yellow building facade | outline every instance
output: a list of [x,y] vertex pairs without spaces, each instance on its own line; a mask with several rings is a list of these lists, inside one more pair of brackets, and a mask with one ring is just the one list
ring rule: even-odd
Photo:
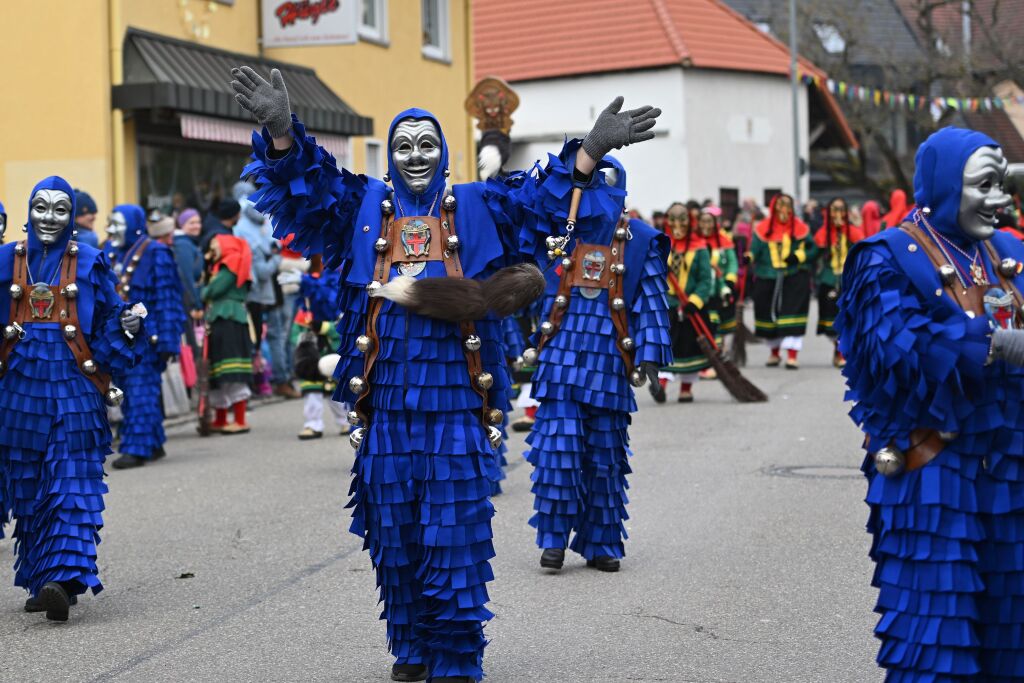
[[[0,110],[0,199],[6,206],[11,226],[24,224],[31,187],[46,175],[60,175],[92,195],[99,206],[99,228],[114,204],[125,202],[158,205],[173,193],[189,194],[186,178],[216,176],[221,192],[228,172],[239,173],[248,151],[237,139],[186,139],[179,121],[197,114],[216,131],[218,118],[186,107],[154,107],[144,110],[116,109],[112,91],[133,78],[131,35],[167,39],[170,47],[188,52],[188,45],[232,53],[229,60],[266,59],[315,70],[317,78],[356,114],[372,120],[372,135],[337,136],[346,145],[343,160],[352,171],[383,173],[387,129],[394,114],[412,105],[428,109],[442,122],[450,149],[451,182],[475,179],[473,122],[462,107],[472,84],[470,0],[436,0],[431,21],[439,22],[446,42],[443,54],[426,54],[424,5],[418,0],[339,0],[360,4],[361,18],[371,17],[371,32],[354,44],[261,49],[261,0],[37,0],[28,3],[0,2],[0,63],[4,64],[2,88],[5,104]],[[226,72],[217,87],[230,94]],[[224,118],[224,127],[246,125]],[[262,0],[277,7],[283,0]]]

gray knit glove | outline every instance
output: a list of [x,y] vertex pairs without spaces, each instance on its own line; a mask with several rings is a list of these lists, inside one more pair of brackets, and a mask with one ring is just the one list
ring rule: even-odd
[[1003,360],[1012,365],[1024,367],[1024,330],[1000,329],[993,331],[990,355],[994,359]]
[[235,98],[241,107],[251,113],[261,126],[265,126],[272,137],[277,138],[286,136],[291,127],[291,110],[286,87],[279,69],[272,69],[270,74],[271,82],[267,81],[247,65],[230,70],[235,79],[230,82],[235,92]]
[[592,129],[587,135],[582,144],[584,150],[594,161],[600,161],[611,149],[618,149],[625,145],[652,139],[656,135],[650,130],[655,125],[657,117],[661,115],[661,110],[648,105],[624,112],[620,112],[625,98],[618,96],[600,114]]

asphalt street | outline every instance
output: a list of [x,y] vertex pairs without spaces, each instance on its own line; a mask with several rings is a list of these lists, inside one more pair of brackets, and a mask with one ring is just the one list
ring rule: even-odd
[[[644,389],[632,431],[634,452],[627,557],[619,574],[597,573],[573,555],[558,576],[541,569],[531,527],[530,466],[522,458],[523,436],[513,434],[506,492],[495,501],[496,560],[485,667],[490,683],[533,681],[810,682],[876,681],[873,600],[858,432],[846,416],[841,376],[830,364],[830,347],[822,338],[809,338],[799,371],[765,368],[766,347],[750,346],[748,376],[772,396],[769,404],[737,405],[716,381],[696,386],[697,403],[656,405]],[[331,432],[318,442],[299,442],[301,402],[268,405],[252,413],[253,431],[249,435],[199,439],[190,425],[172,429],[167,459],[136,471],[111,471],[100,563],[105,592],[84,598],[64,625],[22,611],[25,594],[11,586],[12,542],[0,540],[0,681],[301,681],[384,682],[390,667],[371,568],[358,538],[348,533],[347,491],[353,454],[346,439]]]

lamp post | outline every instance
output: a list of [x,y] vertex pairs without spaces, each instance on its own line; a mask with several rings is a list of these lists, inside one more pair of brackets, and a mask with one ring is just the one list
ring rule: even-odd
[[794,171],[794,203],[798,206],[802,204],[801,177],[799,94],[798,56],[797,47],[797,25],[796,0],[789,0],[789,31],[792,122],[793,157]]

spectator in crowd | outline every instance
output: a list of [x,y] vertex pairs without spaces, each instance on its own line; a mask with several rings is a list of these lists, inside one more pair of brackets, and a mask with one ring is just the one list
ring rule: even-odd
[[861,226],[865,237],[869,237],[879,232],[882,228],[882,224],[881,211],[878,202],[870,200],[863,204],[861,208]]
[[[271,355],[271,383],[276,394],[289,398],[300,398],[301,394],[294,387],[291,382],[293,371],[292,361],[294,346],[290,332],[296,313],[298,284],[281,284],[275,281],[275,293],[279,304],[270,310],[267,319],[267,339]],[[281,259],[277,270],[282,273],[296,272],[305,273],[309,271],[311,263],[298,253],[287,248],[288,239],[281,242]]]
[[238,202],[233,199],[225,199],[218,203],[216,210],[208,214],[203,222],[200,244],[200,248],[204,254],[208,251],[213,237],[220,235],[233,235],[233,229],[240,217],[241,208]]
[[81,190],[75,189],[75,204],[76,208],[75,227],[77,234],[76,240],[82,244],[86,244],[95,248],[99,248],[99,240],[94,230],[95,222],[98,210],[96,203],[89,194]]
[[201,228],[201,221],[197,210],[185,207],[179,214],[176,222],[178,228],[174,230],[172,246],[183,285],[186,310],[195,318],[199,317],[194,312],[202,312],[203,306],[200,296],[199,284],[203,274],[204,265],[203,254],[198,245]]

